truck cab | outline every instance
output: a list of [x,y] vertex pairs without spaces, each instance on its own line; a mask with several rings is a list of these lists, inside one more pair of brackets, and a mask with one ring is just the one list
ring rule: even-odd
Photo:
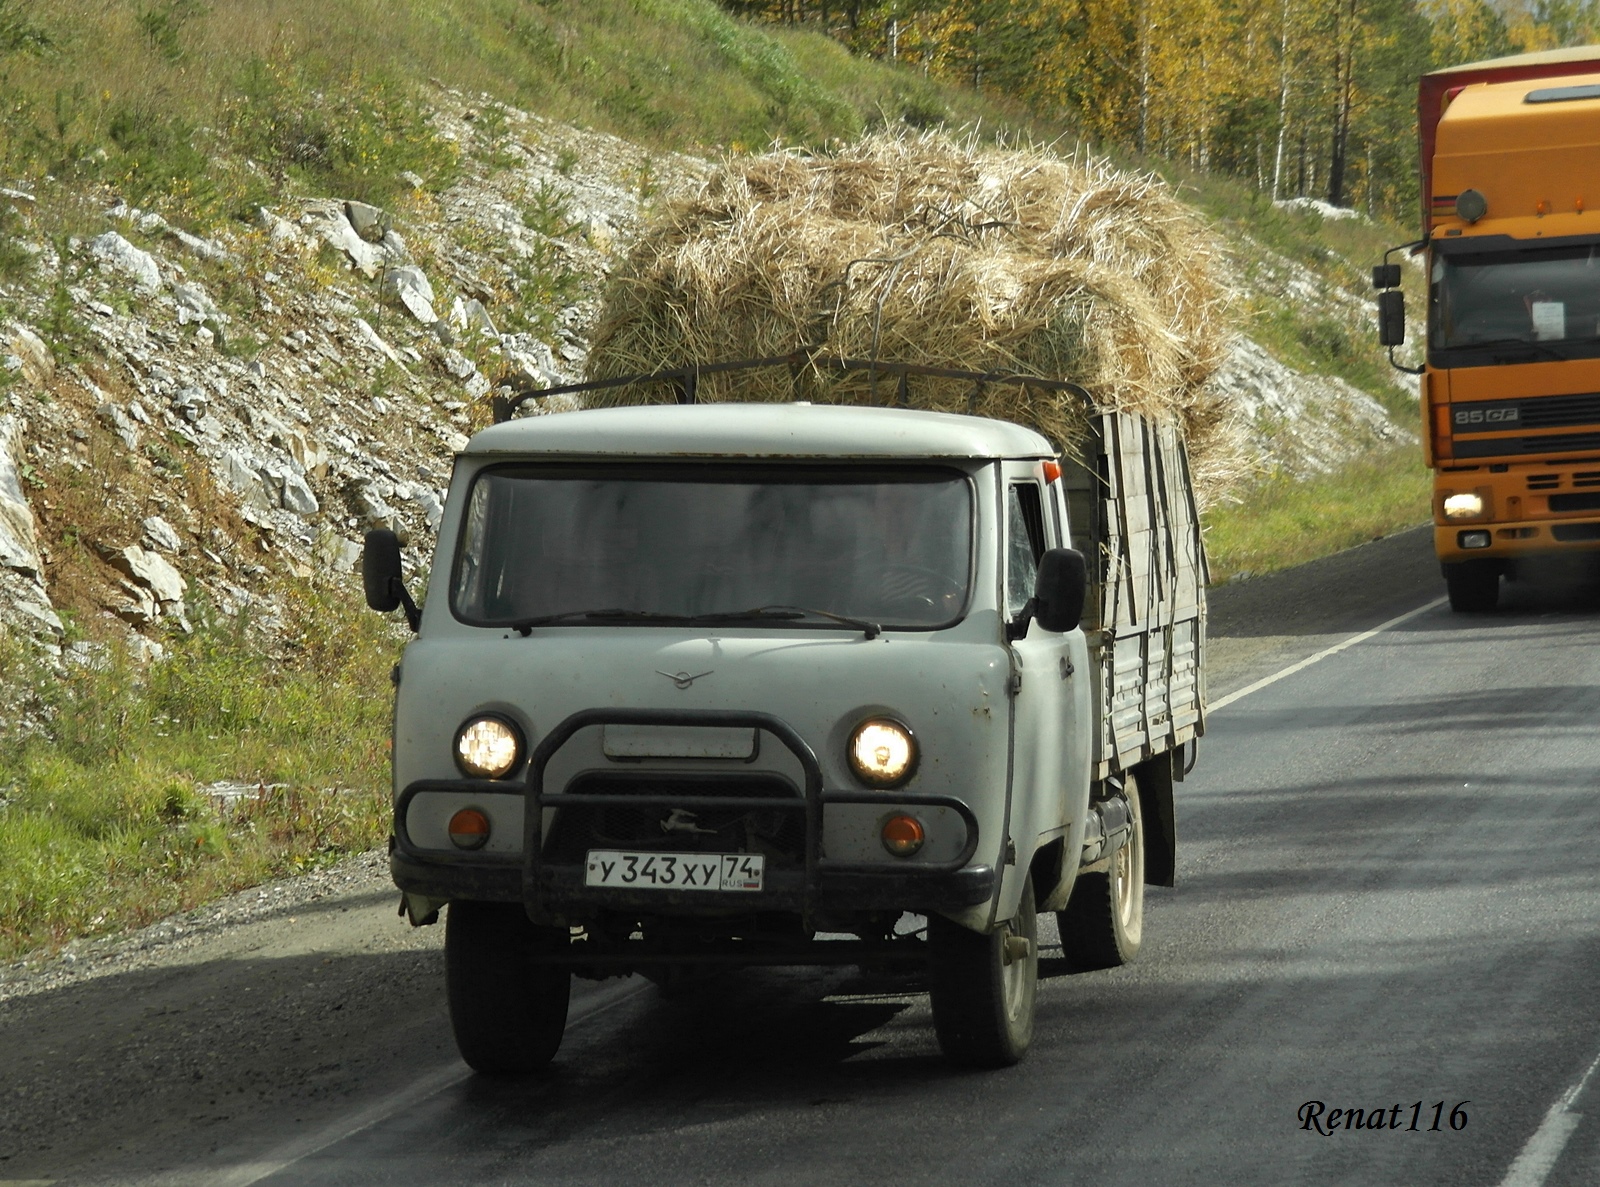
[[[710,966],[854,964],[927,968],[940,1044],[955,1062],[992,1067],[1017,1061],[1029,1045],[1038,965],[1037,912],[1066,909],[1078,882],[1092,885],[1063,927],[1078,929],[1085,967],[1131,958],[1142,926],[1145,810],[1132,778],[1097,762],[1104,666],[1080,627],[1090,578],[1070,528],[1069,490],[1054,447],[1037,432],[997,420],[886,408],[730,404],[610,408],[515,419],[480,432],[458,458],[416,631],[396,675],[392,872],[414,923],[430,923],[444,906],[451,1022],[466,1062],[483,1072],[524,1072],[552,1058],[562,1034],[571,978],[643,973],[664,984]],[[369,603],[384,611],[408,600],[396,541],[372,533],[363,563]]]
[[[1592,187],[1600,162],[1600,50],[1590,47],[1497,59],[1436,72],[1421,79],[1419,109],[1423,170],[1423,251],[1428,278],[1427,346],[1422,378],[1425,462],[1434,470],[1435,543],[1455,611],[1493,610],[1502,576],[1517,576],[1529,558],[1600,550],[1600,257],[1599,194]],[[1398,269],[1390,266],[1384,279],[1398,285]]]

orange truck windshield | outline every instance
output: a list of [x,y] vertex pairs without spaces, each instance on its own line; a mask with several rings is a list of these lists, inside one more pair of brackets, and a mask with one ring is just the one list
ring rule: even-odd
[[1431,293],[1430,362],[1441,367],[1474,366],[1553,359],[1589,358],[1600,355],[1600,243],[1528,246],[1508,244],[1482,251],[1481,240],[1470,250],[1436,252],[1433,260]]

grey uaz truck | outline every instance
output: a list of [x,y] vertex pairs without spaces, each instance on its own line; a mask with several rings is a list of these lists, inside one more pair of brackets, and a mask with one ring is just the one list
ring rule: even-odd
[[1204,557],[1183,445],[1174,428],[1090,408],[1079,458],[1063,457],[1035,430],[978,417],[879,407],[669,403],[512,418],[478,433],[457,458],[421,612],[407,590],[395,535],[371,532],[362,564],[369,605],[387,611],[404,606],[416,632],[396,672],[392,870],[414,924],[445,917],[449,1009],[461,1055],[481,1073],[519,1073],[550,1061],[563,1037],[571,978],[642,974],[666,985],[711,966],[893,965],[925,972],[939,1045],[959,1065],[1004,1066],[1024,1055],[1033,1029],[1041,912],[1056,911],[1067,967],[1092,970],[1129,961],[1141,945],[1145,884],[1172,885],[1177,841],[1173,793],[1203,729]]

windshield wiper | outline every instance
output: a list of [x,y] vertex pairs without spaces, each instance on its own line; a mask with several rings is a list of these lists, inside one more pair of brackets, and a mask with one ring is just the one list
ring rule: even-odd
[[[1445,349],[1475,350],[1513,347],[1535,353],[1557,361],[1569,361],[1569,355],[1546,343],[1513,337],[1453,344]],[[1496,355],[1497,361],[1508,356]]]
[[686,616],[620,608],[602,609],[562,612],[521,619],[504,625],[526,638],[534,627],[574,621],[619,621],[628,622],[639,621],[673,623],[686,623],[690,621]]
[[779,619],[792,620],[810,616],[826,618],[863,631],[865,638],[870,640],[881,634],[882,629],[879,624],[863,619],[838,614],[830,611],[789,605],[769,605],[738,611],[719,612],[694,616],[691,622],[702,625],[706,624]]

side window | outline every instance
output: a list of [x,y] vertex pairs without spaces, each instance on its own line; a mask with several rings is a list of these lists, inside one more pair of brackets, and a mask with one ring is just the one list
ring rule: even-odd
[[1035,482],[1014,483],[1008,487],[1007,532],[1007,611],[1009,617],[1015,618],[1033,595],[1038,560],[1044,551],[1045,539],[1042,501],[1039,488]]

